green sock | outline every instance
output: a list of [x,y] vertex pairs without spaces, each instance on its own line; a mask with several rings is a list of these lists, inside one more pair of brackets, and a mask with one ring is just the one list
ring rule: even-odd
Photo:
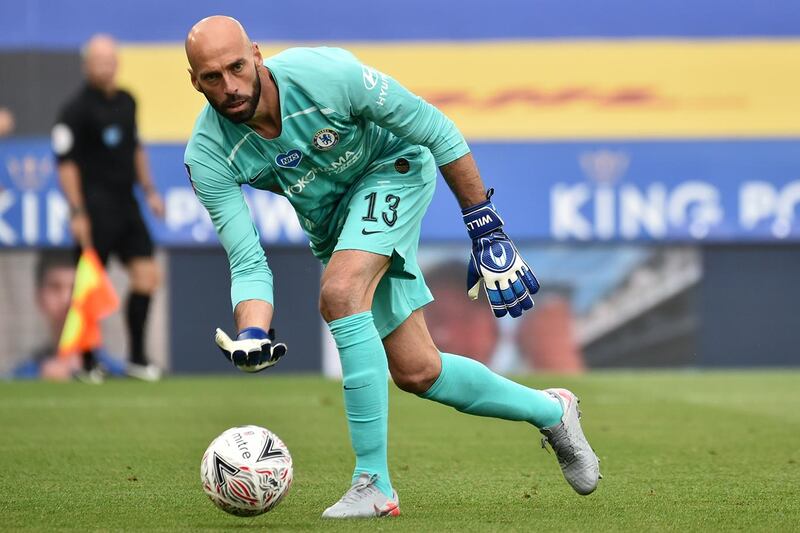
[[442,369],[441,373],[431,388],[419,396],[453,407],[459,411],[475,415],[518,421],[527,421],[539,428],[545,428],[557,424],[561,419],[563,412],[560,402],[546,393],[520,385],[493,372],[482,363],[466,357],[441,352]]
[[343,375],[344,401],[352,446],[356,456],[356,462],[353,481],[362,473],[378,474],[377,486],[386,496],[393,496],[387,461],[388,399],[388,364],[384,348],[374,323],[372,312],[364,312],[331,321],[329,325],[339,352]]

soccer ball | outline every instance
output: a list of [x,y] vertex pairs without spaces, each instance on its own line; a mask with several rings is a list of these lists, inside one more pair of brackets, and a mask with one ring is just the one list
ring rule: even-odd
[[292,459],[286,446],[275,434],[264,428],[250,425],[228,429],[211,442],[203,456],[201,467],[201,478],[204,491],[208,496],[220,509],[237,516],[254,516],[267,512],[276,506],[286,495],[291,485],[293,477]]

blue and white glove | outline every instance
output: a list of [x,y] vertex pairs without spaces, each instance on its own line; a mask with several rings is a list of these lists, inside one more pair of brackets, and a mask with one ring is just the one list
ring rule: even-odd
[[269,333],[258,327],[248,327],[239,332],[236,341],[232,340],[223,330],[216,328],[215,341],[227,359],[239,369],[245,372],[258,372],[275,364],[287,351],[286,345],[282,343],[274,343],[274,330],[270,328]]
[[531,269],[519,254],[515,245],[502,230],[503,222],[490,200],[494,190],[489,188],[486,201],[462,210],[463,219],[473,243],[467,278],[468,296],[474,300],[478,297],[481,280],[483,280],[486,293],[495,316],[502,317],[508,313],[513,317],[520,317],[524,310],[531,309],[534,305],[531,296],[539,290],[539,284]]

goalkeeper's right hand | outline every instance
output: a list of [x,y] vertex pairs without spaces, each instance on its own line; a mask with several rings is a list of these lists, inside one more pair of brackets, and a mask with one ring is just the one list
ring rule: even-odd
[[235,341],[231,339],[224,331],[218,328],[216,330],[215,341],[227,359],[242,371],[251,373],[258,372],[275,364],[287,351],[286,345],[282,343],[274,343],[274,330],[270,328],[269,333],[258,327],[248,327],[239,332]]

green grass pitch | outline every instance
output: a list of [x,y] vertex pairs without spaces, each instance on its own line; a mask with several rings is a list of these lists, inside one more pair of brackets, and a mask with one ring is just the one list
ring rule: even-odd
[[[400,494],[402,515],[397,519],[333,522],[320,520],[320,513],[346,490],[352,465],[339,383],[315,377],[244,376],[237,378],[177,378],[154,384],[113,380],[104,385],[18,383],[0,384],[0,531],[210,531],[219,530],[322,531],[398,530],[407,531],[712,531],[727,530],[796,531],[800,528],[800,372],[787,371],[754,373],[598,373],[576,378],[537,376],[523,380],[532,387],[566,386],[581,395],[585,429],[600,458],[605,477],[596,493],[580,498],[565,484],[553,455],[540,449],[538,433],[529,425],[468,416],[391,388],[390,427],[390,461],[394,484]],[[279,434],[289,447],[294,459],[295,482],[287,498],[272,512],[255,518],[236,518],[216,509],[201,491],[198,466],[206,445],[224,429],[243,424],[264,425]]]

